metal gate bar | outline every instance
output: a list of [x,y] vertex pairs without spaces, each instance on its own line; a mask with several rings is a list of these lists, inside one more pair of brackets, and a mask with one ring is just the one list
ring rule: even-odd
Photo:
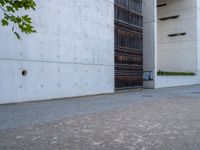
[[142,87],[143,85],[143,27],[142,4],[142,0],[115,0],[115,85],[116,89],[122,89],[133,88]]

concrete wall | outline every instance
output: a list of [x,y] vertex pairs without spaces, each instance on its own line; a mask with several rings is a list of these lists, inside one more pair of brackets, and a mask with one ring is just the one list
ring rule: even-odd
[[144,56],[143,61],[144,67],[144,71],[148,71],[153,72],[153,80],[151,81],[144,81],[144,87],[147,88],[155,88],[156,75],[157,71],[157,6],[157,1],[155,0],[143,0],[143,9],[144,23],[143,28],[144,26],[144,39],[143,46]]
[[[164,21],[159,21],[158,19],[158,70],[169,71],[182,72],[180,71],[187,72],[197,72],[197,25],[196,0],[158,0],[158,4],[167,3],[167,6],[158,8],[158,18],[169,17],[169,16],[180,15],[180,18]],[[168,34],[180,33],[184,33],[185,31],[186,35],[185,36],[169,37],[168,38]]]
[[[8,103],[35,100],[48,99],[96,94],[103,93],[110,93],[114,92],[114,13],[113,0],[73,0],[69,1],[63,0],[45,0],[41,1],[37,0],[37,11],[29,14],[32,16],[34,25],[36,27],[37,33],[30,36],[26,36],[22,35],[23,40],[17,40],[15,36],[10,32],[10,28],[0,28],[0,78],[0,103]],[[22,70],[27,70],[27,74],[25,77],[21,75]]]
[[200,76],[158,76],[157,79],[156,84],[157,82],[156,87],[157,88],[173,87],[180,86],[191,85],[200,84]]
[[[199,20],[200,18],[198,6],[200,6],[198,0],[158,0],[157,3],[160,4],[167,3],[167,6],[163,7],[157,9],[157,16],[158,18],[157,23],[158,33],[157,39],[158,43],[157,56],[157,70],[162,69],[160,70],[167,71],[180,71],[193,72],[198,73],[200,68],[200,48],[198,40],[200,36]],[[200,84],[200,78],[199,74],[195,76],[157,76],[156,74],[155,88],[160,88],[178,86],[197,84]],[[181,15],[178,19],[163,21],[159,21],[159,18],[173,16],[176,15]],[[168,34],[179,33],[183,33],[181,32],[186,32],[186,36],[168,37]]]
[[198,64],[197,71],[198,75],[200,75],[200,1],[198,0],[196,0],[197,5],[196,6],[197,10],[196,14],[197,12],[197,66]]

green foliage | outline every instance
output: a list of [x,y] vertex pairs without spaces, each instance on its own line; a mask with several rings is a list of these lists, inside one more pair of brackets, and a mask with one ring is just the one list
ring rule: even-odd
[[168,72],[160,71],[156,74],[160,76],[195,76],[195,73],[189,72]]
[[35,10],[36,6],[36,2],[35,4],[34,0],[0,0],[0,10],[2,11],[3,15],[3,16],[1,19],[0,17],[2,26],[7,27],[5,26],[12,25],[12,31],[16,36],[19,40],[21,38],[17,31],[16,32],[17,28],[23,33],[28,34],[35,33],[36,31],[32,25],[32,23],[31,18],[27,15],[21,15],[23,16],[16,15],[18,11],[23,10]]

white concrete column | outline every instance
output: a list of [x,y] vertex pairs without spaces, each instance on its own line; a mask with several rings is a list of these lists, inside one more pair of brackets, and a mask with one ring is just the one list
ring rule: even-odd
[[197,12],[197,73],[199,77],[200,75],[200,1],[198,0],[196,0],[197,10],[196,14]]
[[144,71],[149,71],[153,73],[153,80],[151,81],[144,81],[144,88],[156,88],[156,82],[155,84],[157,73],[157,0],[144,0],[143,3],[143,7],[144,25],[144,41],[143,45],[144,54],[143,52],[144,58],[144,62],[143,60],[144,66]]

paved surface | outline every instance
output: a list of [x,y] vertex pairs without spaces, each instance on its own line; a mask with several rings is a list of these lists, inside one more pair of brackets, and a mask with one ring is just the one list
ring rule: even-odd
[[120,93],[109,95],[71,99],[30,103],[26,103],[0,106],[0,150],[68,150],[174,150],[200,150],[200,86],[189,86],[187,87],[182,87],[153,90],[146,90],[134,92]]

